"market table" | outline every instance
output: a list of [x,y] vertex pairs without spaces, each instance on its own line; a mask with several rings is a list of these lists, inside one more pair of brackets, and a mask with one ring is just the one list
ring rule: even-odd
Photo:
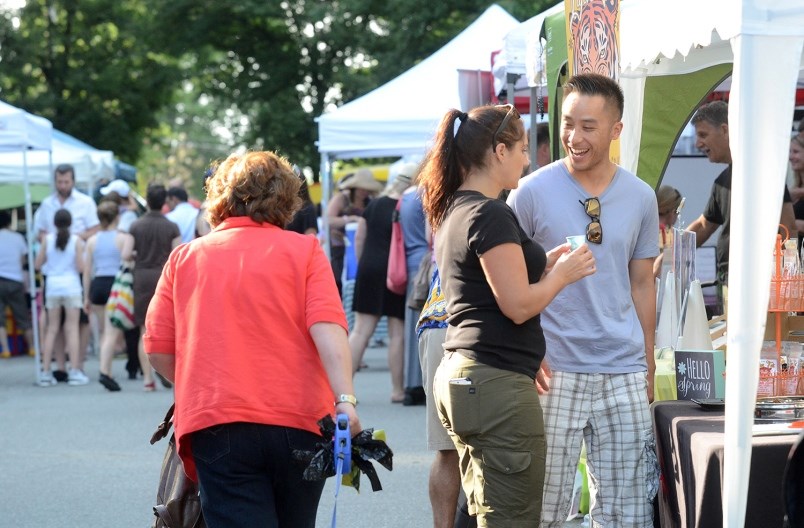
[[655,362],[656,368],[654,378],[654,401],[676,400],[676,380],[674,358],[675,355],[673,349],[655,349]]
[[[724,410],[705,410],[690,401],[661,401],[653,404],[652,408],[659,462],[662,472],[662,482],[659,495],[660,518],[662,528],[708,528],[722,526],[722,489],[724,430]],[[761,528],[783,525],[782,479],[788,455],[797,436],[793,434],[782,435],[754,436],[745,526]]]

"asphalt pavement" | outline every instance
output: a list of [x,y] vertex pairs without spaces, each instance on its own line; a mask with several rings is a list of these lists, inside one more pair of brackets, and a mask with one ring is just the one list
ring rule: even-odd
[[[111,394],[98,384],[98,359],[90,356],[85,369],[92,382],[85,386],[69,386],[65,383],[45,388],[36,386],[34,360],[26,356],[0,360],[0,526],[20,528],[95,527],[144,528],[149,526],[166,440],[151,446],[148,440],[172,401],[172,391],[159,386],[155,393],[143,393],[141,380],[125,380],[124,359],[115,359],[114,372],[123,390]],[[375,463],[384,490],[372,493],[368,479],[362,477],[360,494],[350,487],[342,487],[339,494],[337,525],[345,527],[369,526],[382,527],[423,527],[432,524],[427,489],[427,476],[432,456],[424,446],[424,407],[390,404],[390,381],[384,347],[367,349],[366,358],[369,368],[358,373],[355,380],[361,420],[364,427],[384,429],[394,453],[394,468],[391,473]],[[321,500],[317,526],[330,527],[334,501],[334,481],[329,479]]]
[[[91,384],[76,387],[61,383],[54,387],[42,388],[34,385],[35,373],[34,360],[28,356],[0,360],[0,526],[20,528],[67,528],[88,526],[110,528],[145,528],[151,525],[153,506],[166,440],[151,446],[148,440],[172,401],[172,391],[159,386],[155,393],[142,392],[142,380],[125,380],[124,359],[115,359],[114,371],[123,391],[109,394],[98,382],[98,358],[90,357],[85,368]],[[337,527],[399,528],[432,526],[427,487],[428,473],[433,454],[426,449],[424,437],[424,407],[390,403],[390,382],[385,347],[367,349],[365,360],[370,367],[356,374],[355,382],[362,425],[366,428],[384,429],[394,455],[392,472],[374,464],[384,490],[372,493],[368,479],[363,476],[359,494],[352,487],[341,487],[337,504]],[[331,527],[335,490],[334,479],[329,479],[320,502],[317,527]]]

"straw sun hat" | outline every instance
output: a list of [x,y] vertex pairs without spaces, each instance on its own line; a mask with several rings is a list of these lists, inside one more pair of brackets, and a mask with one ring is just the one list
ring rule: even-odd
[[352,189],[363,189],[372,192],[378,192],[383,189],[383,185],[380,181],[375,180],[371,171],[367,169],[360,169],[339,184],[339,189],[343,190]]
[[386,193],[397,194],[403,193],[406,189],[412,185],[412,182],[417,174],[418,170],[418,164],[410,162],[401,165],[392,181],[387,184],[385,191]]

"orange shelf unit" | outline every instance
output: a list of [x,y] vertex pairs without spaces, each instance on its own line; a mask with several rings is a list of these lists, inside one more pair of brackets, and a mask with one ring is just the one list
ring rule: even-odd
[[787,358],[782,355],[782,314],[789,312],[804,312],[804,274],[784,277],[782,264],[783,256],[783,241],[781,235],[777,235],[776,245],[774,251],[775,270],[770,285],[770,295],[768,311],[774,313],[775,324],[776,364],[775,374],[771,374],[767,368],[760,368],[760,377],[758,391],[758,396],[779,396],[800,395],[804,394],[804,359],[798,358]]

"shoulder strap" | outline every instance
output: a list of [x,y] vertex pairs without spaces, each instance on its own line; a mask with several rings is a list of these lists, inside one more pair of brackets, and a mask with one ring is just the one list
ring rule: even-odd
[[175,403],[170,406],[167,412],[164,419],[158,426],[156,430],[152,436],[150,440],[150,444],[154,445],[153,444],[167,436],[170,430],[172,424],[172,420],[174,411]]

